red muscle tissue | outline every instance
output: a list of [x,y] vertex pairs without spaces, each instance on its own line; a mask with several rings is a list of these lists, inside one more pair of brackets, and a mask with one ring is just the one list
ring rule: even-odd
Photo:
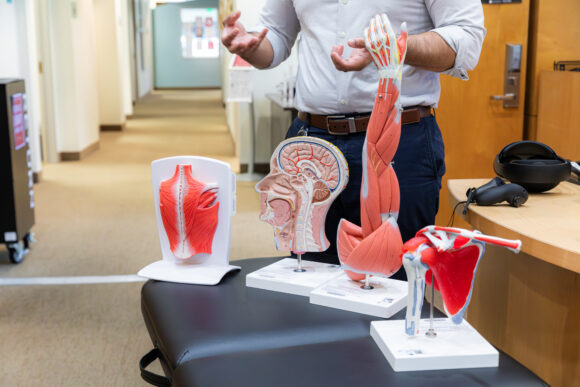
[[463,320],[463,316],[470,302],[475,277],[479,263],[484,253],[486,243],[505,247],[517,253],[521,247],[521,240],[508,240],[492,236],[485,235],[479,232],[450,227],[428,226],[418,231],[416,236],[405,243],[403,247],[402,261],[407,274],[409,287],[405,328],[407,334],[415,337],[419,332],[420,318],[425,288],[425,283],[430,284],[435,280],[435,288],[441,292],[445,311],[455,324],[460,324]]
[[211,254],[213,239],[218,223],[219,203],[217,199],[218,188],[207,185],[193,178],[191,165],[177,165],[173,177],[161,182],[159,190],[160,198],[159,202],[162,221],[170,244],[170,248],[174,255],[181,259],[187,259],[201,253]]

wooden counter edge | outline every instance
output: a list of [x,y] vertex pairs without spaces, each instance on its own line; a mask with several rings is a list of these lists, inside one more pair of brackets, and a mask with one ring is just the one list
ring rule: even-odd
[[[516,230],[504,226],[492,220],[481,213],[477,210],[477,206],[471,207],[465,216],[458,207],[457,213],[474,228],[486,234],[508,239],[519,239],[522,243],[522,251],[536,258],[574,272],[580,273],[580,257],[576,253],[538,240],[523,234]],[[456,198],[451,187],[452,182],[461,179],[451,179],[448,181],[449,197],[449,201],[453,209],[458,202],[465,200],[463,198]]]

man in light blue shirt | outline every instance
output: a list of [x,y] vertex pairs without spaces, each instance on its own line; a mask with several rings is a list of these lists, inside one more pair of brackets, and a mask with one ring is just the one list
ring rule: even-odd
[[[337,145],[346,156],[351,174],[349,185],[332,206],[327,217],[326,232],[330,241],[335,240],[336,230],[340,217],[360,224],[359,201],[362,147],[369,116],[373,106],[378,80],[377,72],[364,46],[363,32],[374,15],[386,12],[398,35],[401,23],[406,21],[409,29],[408,48],[403,74],[401,101],[403,108],[401,138],[394,163],[401,190],[401,206],[398,223],[404,240],[411,238],[417,230],[426,225],[433,224],[438,208],[441,179],[445,171],[443,141],[432,111],[438,104],[440,93],[439,73],[443,73],[467,80],[467,71],[474,68],[478,61],[485,33],[481,2],[476,0],[268,0],[261,13],[258,25],[247,31],[239,21],[239,11],[225,18],[222,41],[228,50],[241,56],[257,68],[273,68],[288,57],[299,33],[301,34],[299,50],[299,65],[296,86],[296,106],[300,113],[288,132],[288,136],[296,136],[299,132],[325,139]],[[335,249],[333,245],[320,261],[337,262]]]

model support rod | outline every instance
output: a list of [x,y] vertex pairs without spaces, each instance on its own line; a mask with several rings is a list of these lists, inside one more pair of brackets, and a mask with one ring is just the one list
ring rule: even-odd
[[369,274],[365,274],[365,284],[360,287],[365,290],[371,290],[375,288],[370,284],[370,276]]
[[302,268],[302,254],[300,253],[301,254],[297,254],[297,263],[298,265],[296,269],[293,270],[296,272],[305,272],[306,270]]
[[434,294],[435,284],[435,278],[436,277],[432,276],[431,290],[430,311],[430,327],[428,331],[426,332],[426,336],[433,338],[437,336],[433,326],[434,303],[434,299],[435,293]]

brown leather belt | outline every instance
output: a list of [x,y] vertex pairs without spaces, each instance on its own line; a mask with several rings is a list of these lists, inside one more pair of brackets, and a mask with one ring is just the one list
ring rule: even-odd
[[[309,118],[309,125],[326,130],[331,134],[336,135],[346,135],[353,133],[365,132],[369,123],[370,113],[362,114],[334,115],[318,115],[302,112],[298,112],[297,116],[300,120],[305,121]],[[432,114],[432,108],[423,106],[414,106],[403,109],[401,120],[402,124],[407,124],[419,122],[421,118],[426,117]]]

